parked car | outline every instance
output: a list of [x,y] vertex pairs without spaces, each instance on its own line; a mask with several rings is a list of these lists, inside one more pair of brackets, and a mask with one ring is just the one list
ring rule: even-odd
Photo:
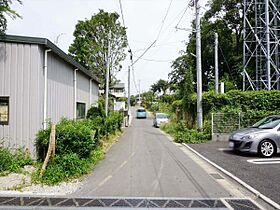
[[146,119],[147,117],[147,113],[145,109],[143,108],[138,108],[136,112],[136,118],[138,119],[142,118]]
[[280,115],[272,115],[274,116],[269,116],[261,120],[255,124],[251,127],[246,128],[238,130],[233,133],[232,134],[229,139],[229,145],[233,150],[258,154],[263,157],[271,157],[275,154],[280,152]]
[[153,118],[153,123],[154,127],[158,127],[162,124],[164,123],[168,123],[168,116],[164,113],[156,113],[154,119]]

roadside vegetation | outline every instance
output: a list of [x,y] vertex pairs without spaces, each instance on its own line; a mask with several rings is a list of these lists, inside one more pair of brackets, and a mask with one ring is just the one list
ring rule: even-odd
[[22,168],[26,165],[31,165],[33,162],[29,153],[24,151],[23,149],[18,149],[15,151],[14,152],[6,148],[4,148],[0,147],[0,176],[3,176],[12,172],[17,173],[22,172]]
[[[211,113],[216,113],[221,112],[228,116],[240,116],[241,127],[251,125],[265,116],[273,114],[280,114],[280,91],[241,91],[242,87],[242,38],[242,21],[243,15],[242,1],[224,1],[214,0],[209,2],[209,8],[204,14],[201,20],[202,62],[203,75],[202,73],[203,91],[203,116],[204,120],[203,131],[197,130],[196,113],[196,65],[196,43],[195,24],[192,25],[194,32],[190,34],[186,47],[182,50],[182,54],[172,62],[171,66],[172,70],[169,74],[167,81],[161,79],[152,85],[149,91],[142,94],[143,100],[143,105],[149,110],[153,112],[166,112],[169,116],[170,121],[167,125],[162,125],[161,129],[173,136],[176,142],[195,143],[203,142],[211,139]],[[216,94],[214,91],[214,60],[214,34],[219,33],[219,72],[220,82],[224,82],[225,86],[225,94]],[[252,62],[248,67],[248,74],[253,74],[255,70],[255,64]]]
[[50,133],[50,126],[45,130],[39,131],[36,141],[36,145],[39,159],[38,162],[38,169],[34,174],[33,179],[35,182],[44,183],[50,185],[56,184],[63,181],[68,181],[81,176],[90,172],[97,163],[103,158],[106,151],[120,134],[123,121],[123,113],[119,112],[110,112],[106,118],[102,104],[100,102],[98,107],[91,107],[88,112],[87,119],[79,120],[62,119],[56,126],[56,145],[55,156],[50,161],[45,171],[41,177],[40,174],[40,170],[47,153]]

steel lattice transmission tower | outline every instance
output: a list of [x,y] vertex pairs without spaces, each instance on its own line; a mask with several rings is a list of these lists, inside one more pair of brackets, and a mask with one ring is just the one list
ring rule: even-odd
[[280,89],[280,60],[279,56],[280,48],[280,0],[244,0],[244,20],[243,24],[244,29],[243,68],[243,90],[257,90],[264,89],[268,90],[275,89]]

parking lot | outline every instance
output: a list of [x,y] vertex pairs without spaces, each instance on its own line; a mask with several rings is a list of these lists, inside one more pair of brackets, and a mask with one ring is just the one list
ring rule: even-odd
[[280,172],[280,154],[272,158],[266,159],[259,158],[257,155],[246,154],[242,153],[236,153],[232,151],[228,148],[228,142],[208,142],[210,143],[196,144],[190,144],[191,147],[204,156],[239,178],[263,194],[279,204],[280,202],[280,184],[279,180]]

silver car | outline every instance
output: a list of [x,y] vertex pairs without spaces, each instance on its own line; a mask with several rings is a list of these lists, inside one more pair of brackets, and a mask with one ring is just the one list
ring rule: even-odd
[[237,151],[253,153],[258,154],[263,157],[271,157],[275,154],[280,152],[280,115],[272,115],[274,116],[269,116],[261,120],[255,124],[251,127],[238,130],[233,133],[232,134],[229,139],[229,147]]
[[154,127],[158,127],[162,124],[164,123],[168,123],[168,118],[166,114],[164,113],[156,113],[154,118],[153,123]]

